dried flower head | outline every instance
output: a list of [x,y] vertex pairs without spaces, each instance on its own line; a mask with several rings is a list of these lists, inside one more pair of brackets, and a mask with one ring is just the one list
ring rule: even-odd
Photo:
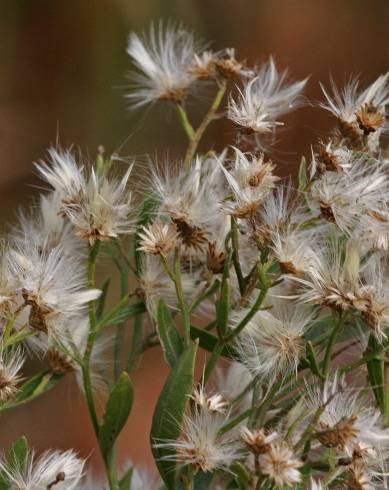
[[147,227],[143,226],[142,231],[138,233],[140,240],[138,249],[148,254],[155,255],[161,255],[166,257],[175,246],[177,242],[177,231],[172,225],[159,222],[155,222]]
[[65,217],[61,210],[61,194],[56,191],[50,193],[41,195],[37,206],[32,207],[28,213],[20,210],[19,217],[19,223],[12,231],[11,235],[14,240],[28,244],[34,244],[37,248],[44,249],[54,248],[58,246],[62,246],[67,254],[71,256],[75,255],[79,256],[85,254],[85,246],[84,242],[74,235],[73,225]]
[[107,240],[116,237],[121,234],[129,233],[132,229],[132,221],[130,214],[132,210],[131,203],[131,194],[127,188],[128,181],[133,165],[129,166],[125,174],[121,179],[108,177],[106,173],[96,173],[92,167],[88,175],[84,166],[78,166],[75,157],[70,150],[60,151],[53,148],[49,150],[50,164],[42,162],[36,165],[41,176],[60,194],[61,200],[60,210],[73,224],[76,235],[86,240],[91,244],[98,240]]
[[301,481],[301,474],[298,468],[302,466],[302,463],[296,456],[291,448],[283,441],[276,440],[270,444],[270,448],[258,457],[261,472],[271,478],[277,484],[275,485],[292,487]]
[[365,158],[355,158],[350,152],[349,170],[341,173],[333,172],[327,172],[318,180],[314,182],[311,194],[313,200],[317,205],[322,217],[328,222],[335,223],[340,230],[346,233],[351,233],[358,222],[361,216],[375,209],[379,203],[383,202],[388,189],[388,175],[387,170],[384,165],[368,163]]
[[191,85],[196,79],[192,66],[196,55],[202,51],[202,43],[195,39],[193,33],[183,28],[180,24],[166,23],[160,22],[156,25],[152,23],[148,35],[142,38],[134,33],[130,34],[127,51],[131,57],[138,72],[130,73],[134,84],[132,91],[126,95],[128,99],[134,107],[140,107],[158,100],[169,100],[175,102],[181,102],[185,97]]
[[17,348],[8,352],[2,350],[0,354],[0,403],[5,403],[17,393],[17,387],[22,378],[20,372],[25,360],[22,352],[20,348]]
[[316,252],[315,266],[306,270],[304,277],[292,276],[287,276],[301,286],[295,297],[303,302],[319,304],[341,310],[345,310],[353,306],[359,306],[359,303],[364,301],[360,294],[360,283],[359,279],[360,261],[360,251],[357,243],[351,242],[345,245],[338,239],[332,239],[323,241],[320,247],[318,246]]
[[163,172],[153,171],[152,180],[152,186],[160,201],[159,213],[170,218],[176,227],[178,236],[186,250],[192,253],[200,252],[206,249],[208,240],[212,235],[214,230],[224,218],[219,210],[218,203],[219,188],[216,184],[219,180],[221,170],[215,161],[209,162],[198,157],[194,162],[190,170],[165,168]]
[[336,86],[335,82],[331,80],[332,95],[321,85],[326,102],[321,104],[321,107],[329,111],[337,118],[338,122],[339,139],[343,141],[354,150],[361,150],[366,149],[373,152],[377,151],[380,135],[387,130],[386,113],[385,107],[389,101],[389,73],[381,76],[374,82],[364,90],[359,90],[359,81],[357,78],[351,79],[345,87],[341,90]]
[[378,452],[386,452],[389,447],[389,431],[381,426],[381,415],[358,390],[347,386],[344,379],[336,375],[333,379],[327,381],[322,391],[319,387],[308,388],[308,405],[315,413],[319,408],[321,413],[318,421],[317,432],[317,437],[322,445],[337,449],[340,453],[352,457],[355,450],[360,454],[360,447],[370,448]]
[[270,450],[270,445],[276,440],[280,439],[280,435],[276,432],[272,432],[266,433],[264,429],[255,429],[251,430],[244,426],[240,431],[240,438],[251,452],[257,455],[263,454]]
[[23,297],[25,305],[29,308],[29,323],[31,327],[39,331],[60,334],[58,326],[62,324],[61,317],[71,317],[78,314],[86,307],[88,302],[94,300],[100,295],[100,291],[96,289],[86,289],[85,269],[77,258],[69,258],[61,247],[55,248],[47,251],[39,249],[35,246],[22,243],[10,250],[7,256],[7,268],[9,272],[15,279],[17,289]]
[[235,158],[233,170],[229,171],[220,163],[220,165],[225,175],[234,197],[234,201],[225,201],[222,206],[225,212],[241,218],[246,218],[254,216],[258,211],[264,199],[275,186],[275,184],[279,179],[277,176],[273,175],[274,165],[271,161],[264,162],[264,154],[259,157],[246,153],[241,152],[239,149],[235,148]]
[[4,458],[0,463],[0,468],[5,477],[10,483],[11,489],[16,490],[72,490],[77,488],[83,475],[84,461],[78,458],[73,450],[69,450],[64,452],[56,451],[47,451],[37,458],[33,451],[29,453],[25,468],[21,468],[19,464],[15,461],[8,461]]
[[[288,373],[293,372],[297,373],[297,367],[304,350],[304,344],[303,335],[311,323],[313,316],[310,310],[295,304],[291,301],[274,298],[271,309],[258,312],[250,321],[240,336],[239,347],[242,360],[251,371],[260,377],[273,381],[280,376],[284,376]],[[247,313],[243,310],[236,321],[243,317]]]
[[193,413],[189,413],[184,416],[182,428],[182,434],[178,440],[170,441],[163,441],[154,443],[154,447],[165,448],[173,450],[173,453],[167,455],[165,459],[176,461],[182,465],[191,465],[205,472],[211,472],[219,469],[223,469],[229,471],[229,467],[240,455],[241,446],[234,431],[230,431],[220,435],[220,429],[227,423],[225,414],[215,414],[197,407],[193,411]]
[[228,402],[224,398],[222,394],[216,393],[212,395],[208,395],[206,392],[203,384],[200,384],[197,388],[193,393],[192,398],[198,407],[203,410],[207,410],[211,413],[225,413],[228,406]]
[[274,61],[271,57],[268,62],[260,67],[257,76],[246,82],[242,90],[238,88],[238,98],[230,97],[228,111],[228,117],[235,123],[249,133],[268,133],[274,131],[277,126],[284,125],[279,121],[279,117],[291,111],[299,105],[299,97],[306,84],[307,80],[303,80],[290,84],[285,83],[287,72],[278,72]]

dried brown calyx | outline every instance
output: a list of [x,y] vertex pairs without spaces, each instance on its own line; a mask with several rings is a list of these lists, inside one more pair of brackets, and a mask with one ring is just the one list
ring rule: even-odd
[[217,245],[215,241],[208,243],[207,266],[209,270],[216,274],[223,272],[225,263],[228,256],[228,253],[224,250],[218,250]]
[[49,365],[53,372],[57,374],[63,374],[67,372],[71,372],[75,370],[73,363],[70,358],[65,355],[57,350],[52,348],[47,351],[46,357]]
[[341,420],[331,427],[330,425],[321,422],[320,424],[321,432],[318,433],[317,437],[320,443],[326,447],[333,448],[339,448],[343,449],[347,444],[356,440],[358,432],[358,430],[354,425],[357,418],[356,416],[352,416]]
[[385,121],[385,112],[383,108],[377,106],[370,102],[363,105],[359,111],[355,113],[359,128],[367,135],[376,131],[384,125]]
[[274,438],[274,437],[267,435],[263,429],[257,429],[251,430],[245,429],[240,432],[240,437],[242,441],[252,453],[258,455],[266,453],[270,448],[270,444]]
[[331,205],[328,204],[323,202],[320,202],[319,204],[322,217],[327,221],[331,223],[335,223],[336,221],[335,216],[332,209]]
[[183,88],[179,89],[169,89],[164,92],[159,98],[160,98],[160,100],[170,101],[176,103],[181,103],[185,98],[187,94],[187,88]]
[[34,329],[42,332],[47,333],[47,317],[52,311],[51,309],[45,306],[39,304],[35,295],[24,289],[23,288],[22,294],[24,301],[26,305],[30,306],[29,321],[30,326]]
[[207,242],[206,236],[206,232],[199,227],[195,225],[190,224],[182,218],[173,218],[172,221],[176,226],[178,233],[179,237],[184,245],[189,248],[192,248],[196,250],[201,250]]
[[360,129],[356,123],[351,123],[342,119],[338,118],[338,128],[341,138],[347,140],[349,146],[355,150],[363,150],[365,146],[363,139],[363,135]]
[[64,481],[66,476],[64,471],[60,472],[56,475],[55,480],[48,485],[47,486],[47,490],[49,490],[51,489],[58,484]]
[[328,150],[326,146],[323,142],[319,142],[318,155],[317,153],[318,167],[319,173],[322,174],[327,171],[342,172],[343,169],[340,163],[339,157],[335,155],[335,153]]
[[279,262],[280,268],[283,273],[288,274],[292,274],[297,275],[299,271],[297,269],[292,261],[286,261],[282,262]]

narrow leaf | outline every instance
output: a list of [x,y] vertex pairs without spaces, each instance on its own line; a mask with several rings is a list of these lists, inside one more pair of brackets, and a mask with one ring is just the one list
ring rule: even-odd
[[169,376],[167,380],[157,403],[153,418],[151,433],[150,435],[152,446],[153,455],[162,478],[169,490],[175,490],[177,487],[177,471],[176,464],[171,461],[165,461],[167,456],[171,456],[175,453],[166,448],[157,446],[163,441],[176,440],[180,435],[183,418],[190,395],[192,391],[194,379],[194,370],[195,360],[198,344],[196,343],[188,346],[181,355]]
[[28,442],[25,436],[23,436],[14,442],[8,453],[8,461],[10,465],[14,467],[17,471],[24,472],[27,464],[28,450]]
[[377,353],[376,357],[367,361],[366,363],[368,372],[368,378],[377,402],[382,413],[385,415],[388,408],[388,401],[385,386],[385,364],[382,356],[384,349],[382,345],[377,340],[373,334],[370,334],[367,350],[368,353]]
[[100,429],[99,438],[101,452],[105,460],[108,461],[114,444],[118,436],[125,424],[131,411],[133,399],[133,389],[131,381],[127,373],[123,372],[112,390],[106,406],[103,423]]
[[145,313],[146,309],[144,302],[141,301],[134,304],[128,304],[128,298],[124,297],[118,304],[101,319],[98,323],[98,330],[99,330],[108,326],[118,324],[123,322],[129,318],[141,313]]
[[131,490],[131,484],[133,473],[133,467],[130,467],[124,474],[121,478],[119,484],[119,490]]
[[299,168],[298,177],[298,190],[303,191],[305,190],[308,182],[307,171],[307,166],[305,157],[302,157],[301,160]]
[[17,393],[15,399],[1,406],[0,411],[4,411],[24,404],[31,401],[36,398],[52,389],[62,378],[63,374],[56,374],[46,371],[32,377],[19,388]]
[[170,311],[162,298],[159,302],[157,312],[158,333],[165,358],[170,367],[174,367],[183,350],[183,342],[176,328]]
[[[198,339],[200,347],[205,350],[209,352],[213,352],[218,342],[218,338],[211,333],[207,331],[192,325],[191,328],[191,336],[192,340]],[[227,345],[229,346],[224,347],[221,353],[222,356],[230,359],[239,360],[239,355],[237,351],[231,345]]]
[[230,280],[227,276],[223,281],[219,300],[217,306],[217,328],[219,337],[223,338],[227,333],[228,323],[231,306],[230,302],[231,294],[231,285]]
[[98,321],[100,320],[103,314],[106,299],[110,282],[110,278],[108,278],[103,284],[101,288],[102,293],[99,297],[95,302],[96,308],[96,317]]

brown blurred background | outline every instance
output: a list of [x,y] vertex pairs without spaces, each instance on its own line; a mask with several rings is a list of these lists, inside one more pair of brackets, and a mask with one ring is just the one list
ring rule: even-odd
[[[58,140],[63,146],[75,144],[93,156],[101,143],[110,153],[119,149],[122,155],[143,158],[145,154],[180,155],[185,140],[173,113],[160,106],[141,112],[129,113],[124,100],[130,63],[125,51],[129,30],[144,30],[152,19],[167,18],[179,20],[212,42],[213,48],[236,47],[239,56],[251,63],[274,55],[281,66],[289,66],[293,78],[311,76],[307,92],[309,99],[317,100],[320,96],[318,80],[327,82],[330,74],[340,83],[351,74],[361,74],[361,79],[368,82],[389,68],[389,0],[0,0],[0,157],[1,165],[0,182],[2,223],[13,220],[17,203],[27,203],[35,189],[29,185],[37,183],[33,174],[32,162],[44,156],[47,147]],[[67,381],[47,395],[24,408],[2,415],[0,441],[2,446],[8,446],[10,441],[25,433],[38,450],[49,446],[78,449],[84,456],[92,453],[91,463],[100,464],[97,452],[93,453],[94,439],[82,399],[73,385]],[[145,356],[136,373],[136,401],[131,418],[120,440],[120,462],[129,456],[137,462],[150,459],[148,437],[152,408],[162,383],[162,375],[167,371],[155,350]],[[330,117],[314,108],[306,107],[288,117],[288,129],[279,136],[280,173],[292,172],[301,154],[309,155],[311,143],[331,126]],[[218,123],[208,135],[208,140],[217,150],[231,141],[231,126]],[[205,106],[203,99],[192,101],[191,108],[197,118]]]

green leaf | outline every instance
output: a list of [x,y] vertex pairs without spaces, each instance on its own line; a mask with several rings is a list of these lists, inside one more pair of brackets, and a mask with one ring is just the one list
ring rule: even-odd
[[19,471],[23,473],[27,465],[28,449],[28,442],[26,437],[23,436],[14,442],[8,453],[8,460],[9,464]]
[[371,334],[368,341],[367,353],[374,353],[378,354],[375,358],[371,359],[366,362],[368,373],[368,379],[376,399],[378,405],[382,413],[385,415],[388,409],[388,395],[385,388],[385,363],[383,354],[384,350],[383,346],[377,340],[375,336]]
[[301,160],[299,168],[298,177],[298,190],[303,191],[305,190],[308,182],[307,170],[307,166],[305,157],[302,157]]
[[174,367],[184,348],[182,339],[179,334],[174,323],[170,310],[161,298],[158,304],[157,314],[158,333],[165,359],[170,366],[170,367]]
[[[205,330],[192,325],[191,326],[191,330],[190,332],[192,340],[199,339],[199,344],[201,348],[209,352],[213,352],[218,342],[218,338],[211,333]],[[221,353],[222,356],[228,358],[228,359],[239,360],[239,354],[233,346],[229,345],[224,347]]]
[[106,299],[109,286],[110,282],[110,278],[106,279],[101,288],[102,293],[101,294],[99,298],[95,301],[96,309],[96,317],[98,321],[100,320],[103,314]]
[[31,401],[36,398],[52,389],[60,380],[64,376],[61,374],[55,374],[49,371],[45,371],[37,374],[24,383],[18,390],[15,399],[1,406],[0,411],[4,411],[24,404]]
[[210,472],[204,473],[205,472],[200,472],[195,475],[194,480],[194,490],[206,490],[209,486],[210,485],[213,478],[214,474]]
[[158,446],[158,444],[164,441],[176,440],[180,435],[182,423],[187,404],[193,388],[194,378],[194,367],[198,343],[189,345],[181,355],[171,372],[165,384],[156,406],[153,418],[150,437],[152,445],[152,449],[153,455],[162,478],[169,490],[175,490],[177,487],[177,468],[175,462],[166,460],[165,457],[174,455],[174,451],[170,449]]
[[251,477],[250,473],[248,471],[244,465],[240,462],[236,462],[233,466],[232,469],[235,475],[236,475],[235,478],[238,482],[240,490],[248,490]]
[[133,473],[133,467],[130,467],[124,474],[121,478],[119,482],[119,490],[131,490],[131,484]]
[[118,436],[125,424],[131,411],[133,400],[133,389],[131,381],[127,373],[123,372],[111,392],[106,407],[103,423],[99,432],[99,440],[102,456],[108,462],[111,455],[111,451]]
[[223,281],[221,289],[220,298],[217,304],[217,330],[220,338],[224,338],[227,332],[228,327],[228,323],[231,306],[230,302],[231,296],[231,285],[229,277],[225,277]]
[[146,307],[143,301],[138,302],[134,304],[128,304],[128,298],[124,297],[121,301],[98,322],[97,329],[100,330],[108,326],[117,324],[121,323],[130,318],[146,311]]

